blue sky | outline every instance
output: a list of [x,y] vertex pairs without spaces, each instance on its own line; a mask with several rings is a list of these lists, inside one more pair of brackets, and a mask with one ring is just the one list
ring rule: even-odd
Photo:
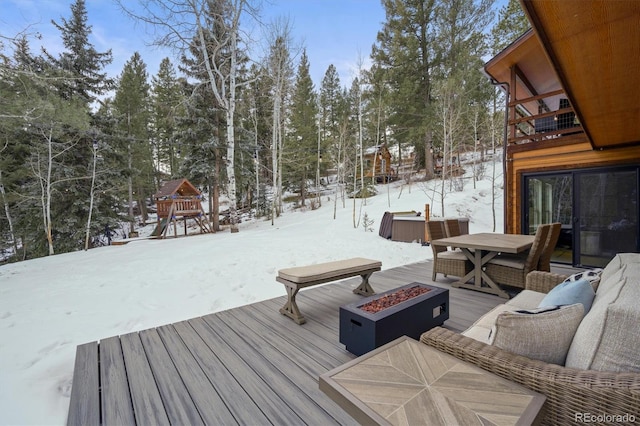
[[[262,4],[265,23],[277,17],[287,17],[293,25],[292,33],[294,44],[306,47],[311,67],[311,74],[317,89],[327,68],[332,64],[337,68],[342,84],[348,86],[355,75],[359,57],[367,64],[371,48],[384,19],[384,10],[379,0],[271,0]],[[92,27],[92,43],[99,53],[111,49],[113,54],[113,62],[107,69],[108,75],[115,77],[119,75],[125,63],[137,50],[147,65],[149,75],[154,75],[162,58],[169,56],[173,62],[178,63],[170,51],[147,46],[151,39],[144,28],[125,16],[113,0],[86,0],[89,23]],[[42,44],[52,53],[58,53],[63,49],[59,31],[50,23],[52,19],[60,24],[62,18],[70,18],[70,4],[75,0],[0,0],[0,35],[10,38],[21,32],[41,34],[41,39],[32,41],[32,50],[37,52]],[[135,4],[135,0],[128,0],[127,4]]]

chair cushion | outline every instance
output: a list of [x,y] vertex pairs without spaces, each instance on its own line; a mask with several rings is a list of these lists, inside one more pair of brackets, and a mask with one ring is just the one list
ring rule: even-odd
[[332,277],[337,277],[348,274],[356,274],[361,271],[376,268],[381,268],[381,261],[362,258],[353,258],[344,260],[316,264],[312,265],[282,269],[278,271],[278,276],[292,282],[301,284],[319,280],[328,279]]
[[547,294],[539,304],[538,307],[546,307],[564,305],[569,305],[577,303],[581,303],[584,308],[584,314],[588,313],[591,308],[595,293],[591,284],[587,279],[581,279],[574,281],[564,281],[552,289]]
[[502,313],[497,317],[495,325],[491,333],[490,344],[519,355],[549,363],[564,365],[567,354],[575,333],[583,317],[584,308],[581,303],[566,306],[541,308],[529,311],[523,310]]
[[[584,318],[577,330],[567,355],[566,366],[579,369],[618,372],[640,372],[640,358],[638,354],[638,336],[637,332],[640,321],[640,263],[633,263],[625,265],[614,274],[607,279],[607,288],[604,293],[600,287],[590,311]],[[605,282],[601,280],[601,287]]]
[[467,256],[463,253],[460,251],[445,251],[437,254],[438,259],[458,260],[462,260],[463,261],[468,260]]
[[503,255],[497,256],[489,261],[489,263],[496,265],[517,269],[521,269],[524,270],[527,257],[525,256],[506,254],[501,254]]

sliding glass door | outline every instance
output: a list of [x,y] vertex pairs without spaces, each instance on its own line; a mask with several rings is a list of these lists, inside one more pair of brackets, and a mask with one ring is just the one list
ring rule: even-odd
[[525,191],[527,211],[524,216],[524,227],[525,233],[533,235],[540,224],[558,222],[562,224],[560,236],[552,257],[552,262],[572,263],[573,235],[573,178],[571,174],[564,173],[562,174],[538,175],[525,178],[525,186],[529,189]]
[[578,222],[580,238],[580,249],[577,263],[581,265],[604,266],[618,252],[637,252],[638,238],[638,170],[628,170],[627,171],[587,172],[578,174],[577,185],[579,194],[578,201]]
[[533,174],[524,176],[524,205],[526,210],[522,215],[524,233],[533,234],[540,223],[562,222],[562,231],[551,261],[586,266],[604,266],[618,252],[637,252],[640,248],[638,189],[640,185],[640,167],[612,169],[595,169],[549,174]]

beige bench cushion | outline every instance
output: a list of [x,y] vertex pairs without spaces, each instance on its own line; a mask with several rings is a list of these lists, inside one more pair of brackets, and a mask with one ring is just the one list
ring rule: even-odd
[[278,276],[283,279],[300,284],[329,279],[333,277],[339,277],[345,275],[356,275],[360,273],[371,269],[380,268],[382,264],[380,261],[363,258],[352,258],[343,260],[316,264],[312,265],[282,269],[278,271]]

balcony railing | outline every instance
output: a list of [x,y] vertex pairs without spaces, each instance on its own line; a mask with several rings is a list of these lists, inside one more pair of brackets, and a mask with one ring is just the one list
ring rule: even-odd
[[509,144],[520,144],[555,139],[571,135],[583,133],[583,129],[576,116],[574,110],[564,96],[564,90],[555,91],[522,99],[511,100],[509,104],[509,133],[508,140]]

